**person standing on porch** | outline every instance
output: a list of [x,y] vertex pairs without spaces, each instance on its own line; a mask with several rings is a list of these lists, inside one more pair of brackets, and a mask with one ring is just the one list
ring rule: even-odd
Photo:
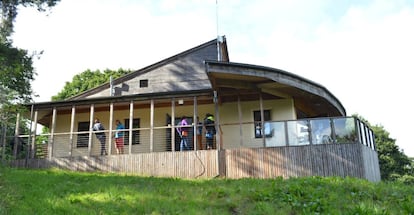
[[200,121],[198,115],[197,118],[197,128],[196,132],[197,138],[198,150],[202,150],[202,140],[203,126],[203,122]]
[[124,133],[123,129],[125,129],[124,125],[118,120],[116,120],[116,126],[115,139],[117,154],[123,154],[124,152]]
[[216,133],[214,118],[213,114],[207,113],[205,118],[204,121],[204,125],[206,129],[206,148],[209,149],[213,149],[214,137],[214,136]]
[[101,155],[107,155],[106,149],[105,146],[106,137],[105,132],[103,132],[105,129],[98,118],[96,118],[94,122],[93,129],[93,131],[96,131],[95,134],[98,140],[100,141],[101,145]]
[[185,127],[189,125],[188,124],[187,120],[185,116],[183,116],[178,124],[177,131],[178,132],[181,139],[180,142],[180,151],[187,150],[191,149],[189,148],[187,139],[188,135],[188,127]]

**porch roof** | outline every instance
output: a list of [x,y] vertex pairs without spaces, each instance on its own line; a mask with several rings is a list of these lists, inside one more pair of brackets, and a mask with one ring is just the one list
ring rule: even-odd
[[250,91],[267,95],[282,99],[286,98],[290,98],[294,100],[295,108],[301,112],[307,117],[332,116],[346,116],[345,109],[337,98],[323,86],[307,79],[291,73],[278,69],[268,67],[239,63],[212,61],[206,61],[206,70],[211,81],[214,89],[220,92],[220,98],[224,101],[236,100],[241,91],[245,92]]
[[[34,108],[32,109],[38,111],[38,122],[43,125],[48,126],[51,121],[52,114],[53,108],[58,108],[60,113],[70,113],[72,107],[76,106],[78,112],[84,112],[89,110],[91,104],[95,104],[95,109],[108,109],[110,103],[116,103],[120,106],[128,106],[129,102],[133,101],[134,103],[144,105],[148,103],[151,99],[162,100],[166,99],[166,103],[170,104],[170,98],[189,98],[194,96],[198,96],[201,100],[200,103],[212,103],[212,98],[213,93],[211,89],[208,90],[198,90],[178,92],[166,92],[158,93],[138,94],[125,96],[112,96],[92,98],[86,98],[74,100],[53,101],[49,102],[30,103],[25,105],[29,112],[32,107]],[[29,113],[27,117],[30,117],[30,111]]]

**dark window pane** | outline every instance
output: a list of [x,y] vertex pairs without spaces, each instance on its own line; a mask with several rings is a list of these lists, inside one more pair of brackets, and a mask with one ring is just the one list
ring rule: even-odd
[[[132,135],[132,144],[140,144],[140,131],[134,129],[139,129],[140,127],[140,119],[138,118],[134,118],[132,124],[133,128]],[[129,145],[129,131],[125,131],[124,140],[124,145]],[[129,119],[125,119],[124,122],[125,129],[129,129]]]
[[[255,111],[253,112],[254,118],[254,126],[255,138],[262,138],[262,129],[261,116],[261,112],[259,111]],[[270,121],[271,119],[271,117],[270,110],[265,110],[263,111],[264,115],[264,121]],[[264,128],[265,135],[268,137],[271,137],[273,133],[271,128],[268,126]]]
[[[81,133],[77,135],[77,147],[88,147],[89,135],[89,133]],[[87,122],[79,122],[78,125],[78,132],[84,132],[89,131],[90,122],[89,121]]]
[[148,87],[148,79],[143,79],[145,80],[140,80],[140,88],[144,88]]

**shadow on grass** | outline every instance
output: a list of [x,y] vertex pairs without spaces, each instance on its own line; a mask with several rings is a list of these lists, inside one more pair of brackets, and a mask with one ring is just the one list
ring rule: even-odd
[[287,180],[281,178],[265,179],[254,179],[250,178],[234,180],[216,178],[218,179],[190,180],[171,178],[143,177],[101,173],[88,173],[72,172],[52,169],[46,170],[28,170],[8,169],[0,175],[1,197],[6,200],[1,203],[4,209],[0,210],[0,214],[151,214],[273,214],[277,212],[283,214],[323,213],[339,214],[343,213],[376,214],[414,214],[413,187],[401,184],[375,183],[353,178],[323,177],[292,178]]

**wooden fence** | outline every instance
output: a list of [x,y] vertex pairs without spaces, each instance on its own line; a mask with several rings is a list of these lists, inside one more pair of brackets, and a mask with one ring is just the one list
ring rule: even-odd
[[220,157],[224,162],[221,166],[226,169],[223,172],[227,178],[241,178],[245,177],[264,178],[271,178],[280,176],[286,178],[292,177],[315,176],[337,176],[344,177],[348,176],[362,178],[372,181],[380,181],[380,175],[377,152],[361,144],[322,144],[320,145],[294,146],[286,147],[260,148],[248,148],[232,150],[225,150],[221,152]]
[[200,151],[168,152],[143,153],[135,154],[100,156],[84,156],[63,158],[16,160],[12,162],[12,166],[16,167],[39,168],[52,168],[52,167],[76,171],[93,171],[112,172],[146,176],[170,177],[191,178],[211,178],[218,175],[218,171],[217,150],[204,150]]
[[271,178],[280,176],[285,178],[307,176],[325,176],[356,177],[374,181],[380,181],[378,158],[376,151],[364,145],[354,143],[350,144],[330,144],[261,148],[247,148],[218,150],[209,150],[174,152],[162,152],[122,155],[100,156],[85,156],[64,158],[14,160],[10,165],[16,167],[39,168],[49,168],[54,167],[76,171],[94,171],[113,172],[146,176],[192,178],[212,178],[218,176],[229,178],[242,178],[246,177],[261,178]]

